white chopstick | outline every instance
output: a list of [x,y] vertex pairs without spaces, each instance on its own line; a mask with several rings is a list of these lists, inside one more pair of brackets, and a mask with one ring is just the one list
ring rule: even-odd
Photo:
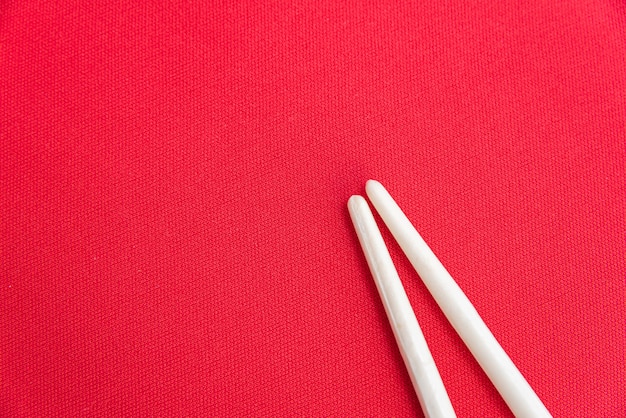
[[390,195],[378,181],[369,180],[366,185],[366,192],[372,203],[447,318],[492,382],[516,417],[551,417],[550,413],[497,341],[466,296],[445,268],[437,258]]
[[375,281],[398,345],[424,413],[429,418],[456,417],[447,393],[428,347],[406,294],[379,230],[367,203],[362,196],[352,196],[347,203],[351,217],[367,261]]

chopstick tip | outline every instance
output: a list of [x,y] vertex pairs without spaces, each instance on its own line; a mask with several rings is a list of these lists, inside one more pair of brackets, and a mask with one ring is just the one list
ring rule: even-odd
[[352,195],[348,200],[348,207],[351,209],[357,209],[358,207],[363,205],[364,203],[367,204],[367,203],[363,197],[359,195]]
[[365,186],[367,195],[369,196],[373,193],[375,193],[385,189],[383,185],[378,181],[373,179],[371,179],[367,181]]

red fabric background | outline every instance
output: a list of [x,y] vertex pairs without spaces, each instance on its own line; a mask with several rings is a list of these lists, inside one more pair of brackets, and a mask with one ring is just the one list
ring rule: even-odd
[[[0,415],[15,417],[64,416],[410,416],[421,413],[346,210],[348,196],[363,192],[366,179],[375,178],[384,183],[472,301],[508,353],[556,417],[624,416],[624,271],[626,47],[626,7],[612,0],[507,2],[310,2],[141,2],[5,1],[0,2],[0,191],[1,195],[0,340]],[[383,232],[459,416],[509,416],[505,404],[451,328],[387,231]]]

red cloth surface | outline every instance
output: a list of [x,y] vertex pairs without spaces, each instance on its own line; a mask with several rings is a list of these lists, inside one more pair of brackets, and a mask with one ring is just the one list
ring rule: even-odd
[[[374,177],[386,186],[463,289],[551,413],[561,417],[616,417],[625,415],[624,379],[624,256],[626,89],[626,8],[622,1],[442,2],[266,2],[59,2],[5,0],[0,3],[0,250],[0,415],[9,417],[76,416],[418,416],[422,414],[345,207],[350,194],[364,194],[364,181]],[[510,417],[507,407],[446,320],[386,229],[382,230],[459,417]]]

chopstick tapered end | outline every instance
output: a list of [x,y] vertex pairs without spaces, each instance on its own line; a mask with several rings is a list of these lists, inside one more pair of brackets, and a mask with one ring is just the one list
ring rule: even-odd
[[352,195],[348,200],[348,205],[349,211],[355,213],[360,211],[363,207],[363,205],[367,205],[366,201],[362,196],[358,195]]
[[366,187],[365,185],[367,195],[371,198],[372,195],[375,195],[381,192],[386,192],[386,190],[382,184],[379,181],[371,179],[366,182]]

